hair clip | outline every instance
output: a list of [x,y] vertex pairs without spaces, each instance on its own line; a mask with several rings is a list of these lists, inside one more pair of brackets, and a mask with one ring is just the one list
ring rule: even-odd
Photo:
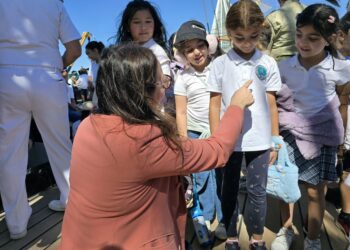
[[327,20],[328,22],[333,24],[334,22],[335,24],[335,17],[331,15],[330,15]]

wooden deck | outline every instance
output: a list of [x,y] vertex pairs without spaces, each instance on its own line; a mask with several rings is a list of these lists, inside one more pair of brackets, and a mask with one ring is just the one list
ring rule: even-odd
[[[22,239],[18,240],[10,240],[4,219],[4,213],[0,213],[0,249],[12,250],[25,249],[56,249],[60,240],[60,232],[64,213],[54,212],[48,209],[47,205],[50,200],[58,197],[58,192],[57,188],[50,188],[34,196],[30,197],[30,202],[33,209],[33,213],[29,222],[28,229],[28,235]],[[321,234],[322,250],[345,250],[350,249],[348,242],[343,232],[335,221],[338,213],[334,206],[328,202]],[[279,206],[279,202],[268,197],[268,206],[266,224],[264,238],[269,249],[271,243],[280,227]],[[295,229],[297,233],[297,237],[292,246],[292,250],[298,250],[303,249],[303,242],[304,236],[302,232],[303,219],[305,216],[306,200],[302,200],[297,203],[294,216]],[[242,215],[240,215],[238,226],[241,245],[241,250],[248,249],[248,237]],[[192,250],[197,250],[204,249],[199,246],[194,233],[192,225],[189,220],[186,239],[191,242]],[[246,194],[240,194],[240,207],[243,214],[245,213]],[[212,248],[217,250],[224,249],[224,243],[217,240]]]

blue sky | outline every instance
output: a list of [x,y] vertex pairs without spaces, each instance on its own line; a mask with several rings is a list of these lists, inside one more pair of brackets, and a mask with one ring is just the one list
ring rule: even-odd
[[[93,34],[93,40],[101,41],[106,45],[114,43],[113,35],[114,37],[120,20],[120,15],[129,1],[125,0],[65,0],[64,4],[73,21],[80,33],[87,31]],[[195,19],[203,23],[211,28],[213,18],[216,4],[216,0],[152,0],[151,3],[155,5],[159,11],[167,31],[168,36],[177,30],[182,23],[191,19]],[[74,64],[73,69],[78,69],[82,66],[89,67],[89,61],[83,48],[83,54]],[[266,14],[279,7],[277,0],[263,0],[264,3],[272,7]],[[345,13],[345,7],[347,0],[340,0],[341,8],[336,8],[341,16]],[[300,0],[306,5],[318,1],[306,0]],[[321,0],[320,2],[326,2]],[[234,0],[230,2],[235,2]]]

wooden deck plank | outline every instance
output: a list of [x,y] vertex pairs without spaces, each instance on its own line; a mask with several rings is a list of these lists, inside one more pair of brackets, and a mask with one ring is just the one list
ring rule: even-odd
[[[28,224],[28,234],[24,239],[28,238],[32,231],[32,228],[38,224],[42,223],[56,212],[50,210],[47,206],[48,202],[59,194],[58,188],[54,187],[53,188],[49,188],[45,191],[33,196],[28,199],[31,206],[32,206],[33,212]],[[12,242],[9,237],[9,235],[5,221],[4,216],[0,220],[0,248],[6,247]]]
[[41,250],[46,249],[50,247],[57,242],[58,243],[60,243],[62,222],[60,222],[54,226],[47,231],[35,240],[26,246],[29,250]]
[[[49,202],[50,201],[59,197],[59,191],[57,187],[51,187],[46,190],[30,197],[28,200],[32,208],[32,217],[36,213],[44,208],[46,208]],[[3,211],[0,215],[0,234],[5,231],[7,230],[7,228],[5,220],[5,215]]]
[[[60,238],[52,244],[50,245],[46,248],[44,249],[47,250],[56,250],[58,247],[60,243]],[[35,249],[30,249],[33,250]]]
[[[9,250],[27,249],[30,244],[38,238],[39,238],[49,230],[62,221],[63,215],[63,213],[53,213],[53,214],[44,220],[33,226],[28,232],[27,236],[21,239],[13,241],[8,242],[6,245],[2,246],[4,249]],[[57,235],[56,239],[59,236]]]
[[[55,213],[47,208],[47,203],[53,198],[58,196],[58,192],[57,188],[50,189],[30,198],[30,202],[33,208],[33,214],[28,225],[28,234],[25,238],[15,241],[10,241],[4,220],[4,215],[0,216],[0,249],[12,250],[23,249],[37,250],[42,249],[47,249],[51,250],[56,249],[60,241],[63,213]],[[346,239],[343,232],[339,229],[339,225],[335,221],[339,213],[332,204],[328,202],[321,234],[322,244],[322,250],[344,250],[348,247]],[[278,201],[268,197],[268,206],[264,236],[268,249],[270,249],[270,245],[281,225]],[[306,215],[307,202],[305,196],[295,205],[294,216],[294,224],[297,237],[291,248],[293,250],[303,249],[303,242],[304,236],[302,231],[303,221]],[[242,215],[240,215],[237,225],[242,250],[249,248],[249,239]],[[200,247],[195,237],[192,222],[189,217],[186,235],[186,240],[193,240],[192,245],[192,250],[203,250],[204,248]],[[241,213],[245,213],[246,203],[246,194],[239,193],[239,197]],[[216,240],[212,249],[217,250],[224,250],[224,242]],[[213,228],[216,228],[214,223]]]
[[340,224],[336,221],[338,216],[336,208],[331,204],[327,202],[323,225],[328,237],[328,239],[332,248],[332,249],[341,250],[345,250],[349,249],[349,243],[345,234]]
[[[38,211],[33,215],[31,217],[28,224],[28,231],[31,231],[31,228],[42,221],[47,220],[45,219],[49,217],[55,212],[45,207],[46,208],[42,208],[42,210]],[[7,230],[0,234],[0,247],[10,241],[9,234]]]

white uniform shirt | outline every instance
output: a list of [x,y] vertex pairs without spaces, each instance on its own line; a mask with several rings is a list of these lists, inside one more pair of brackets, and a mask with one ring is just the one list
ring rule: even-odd
[[[59,39],[63,44],[75,40],[80,39],[80,35],[73,24],[66,11],[61,1],[57,0],[13,0],[9,1],[0,1],[0,14],[1,18],[0,25],[0,65],[10,65],[41,66],[62,69],[62,59],[59,50]],[[15,28],[7,28],[9,27],[17,27]]]
[[234,92],[240,88],[248,80],[254,80],[250,87],[255,100],[254,104],[245,110],[244,127],[241,135],[236,144],[235,151],[256,151],[269,149],[271,145],[271,121],[269,108],[267,98],[266,91],[278,91],[281,87],[281,80],[276,61],[271,57],[264,54],[257,50],[251,59],[247,61],[239,56],[232,48],[228,53],[217,58],[213,63],[208,80],[208,91],[222,94],[221,111],[221,116],[230,104],[231,98]]
[[297,113],[307,117],[321,111],[336,95],[336,85],[342,85],[350,81],[350,61],[342,60],[334,58],[329,54],[323,61],[307,70],[301,65],[298,59],[298,54],[296,56],[280,62],[279,66],[283,83],[285,83],[293,93],[294,105]]
[[161,66],[163,74],[166,75],[171,76],[170,60],[167,54],[161,46],[152,39],[149,40],[149,41],[142,45],[142,46],[151,50],[157,58]]
[[79,79],[77,81],[77,87],[80,89],[87,89],[88,87],[88,75],[86,74],[81,74],[83,75],[79,75]]
[[198,124],[204,129],[209,129],[209,108],[210,94],[207,90],[207,77],[208,79],[211,64],[209,64],[204,70],[203,72],[197,72],[191,67],[179,73],[175,83],[174,90],[175,95],[183,96],[187,96],[187,117]]

